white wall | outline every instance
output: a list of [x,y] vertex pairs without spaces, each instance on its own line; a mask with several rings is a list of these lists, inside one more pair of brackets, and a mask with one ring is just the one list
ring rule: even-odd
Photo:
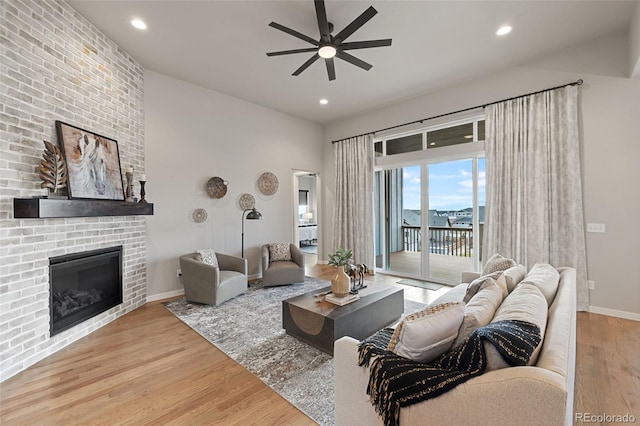
[[[637,188],[640,177],[640,169],[637,165],[640,155],[640,80],[628,78],[627,57],[628,51],[627,38],[623,35],[612,35],[587,44],[574,47],[525,65],[516,66],[480,79],[465,82],[447,89],[417,97],[376,111],[334,123],[325,127],[324,212],[326,217],[331,217],[333,206],[333,150],[330,141],[390,126],[462,109],[567,83],[582,78],[585,82],[581,88],[584,198],[586,222],[606,223],[606,234],[587,234],[588,270],[589,278],[595,281],[596,289],[590,292],[590,303],[596,311],[640,319],[640,275],[635,270],[640,254],[636,221],[640,205],[640,193]],[[331,241],[331,221],[327,221],[323,229],[323,237]],[[319,256],[326,259],[326,250]]]
[[[320,170],[322,163],[322,129],[319,125],[150,71],[145,71],[145,108],[147,199],[155,204],[155,215],[148,220],[147,248],[148,294],[152,299],[183,290],[175,271],[179,268],[178,257],[196,249],[210,247],[221,252],[239,256],[241,251],[241,211],[238,205],[238,197],[244,193],[254,194],[256,207],[263,215],[263,221],[245,221],[245,256],[249,261],[249,274],[256,276],[260,270],[259,246],[266,242],[293,241],[293,224],[298,198],[293,193],[293,170]],[[266,197],[257,190],[256,180],[265,171],[273,172],[279,179],[279,189],[275,195]],[[205,191],[205,183],[216,175],[229,182],[227,195],[220,199],[211,199]],[[190,215],[198,207],[208,211],[208,220],[202,224],[195,224]]]

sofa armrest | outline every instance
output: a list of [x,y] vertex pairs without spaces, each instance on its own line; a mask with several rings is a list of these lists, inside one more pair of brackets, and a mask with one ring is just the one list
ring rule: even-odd
[[300,250],[296,245],[292,244],[290,244],[290,251],[292,259],[292,261],[298,265],[299,267],[303,268],[305,267],[304,256]]
[[270,245],[266,244],[262,246],[261,250],[262,262],[261,267],[263,275],[265,273],[264,272],[268,270],[269,266],[269,246]]
[[219,266],[221,270],[234,271],[240,272],[245,275],[248,275],[248,269],[247,260],[243,258],[233,256],[220,253],[216,253],[216,258],[217,256]]

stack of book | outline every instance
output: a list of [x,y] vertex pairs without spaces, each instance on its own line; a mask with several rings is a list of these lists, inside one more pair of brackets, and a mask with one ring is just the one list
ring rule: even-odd
[[357,300],[359,300],[359,296],[355,294],[350,294],[344,297],[338,297],[332,293],[330,293],[325,296],[325,301],[326,301],[339,306],[343,306],[353,302]]

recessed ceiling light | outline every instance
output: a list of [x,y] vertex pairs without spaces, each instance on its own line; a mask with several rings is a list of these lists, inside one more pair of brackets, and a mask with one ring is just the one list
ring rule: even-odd
[[473,135],[465,135],[464,138],[467,139],[472,139],[473,137]]
[[322,99],[318,102],[322,105],[324,105],[328,104],[328,100],[326,99]]
[[512,31],[512,27],[508,25],[505,25],[501,27],[496,31],[496,35],[501,36],[505,35],[511,32]]
[[132,22],[131,23],[135,28],[143,30],[147,29],[147,26],[145,22],[140,19],[134,19],[130,21]]
[[429,143],[430,146],[434,146],[437,144],[434,142]]

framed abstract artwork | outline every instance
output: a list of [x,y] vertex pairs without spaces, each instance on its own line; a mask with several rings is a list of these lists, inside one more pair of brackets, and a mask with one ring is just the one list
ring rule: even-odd
[[69,198],[113,200],[124,200],[124,189],[117,141],[60,121],[56,121],[56,129],[60,147],[67,165]]

